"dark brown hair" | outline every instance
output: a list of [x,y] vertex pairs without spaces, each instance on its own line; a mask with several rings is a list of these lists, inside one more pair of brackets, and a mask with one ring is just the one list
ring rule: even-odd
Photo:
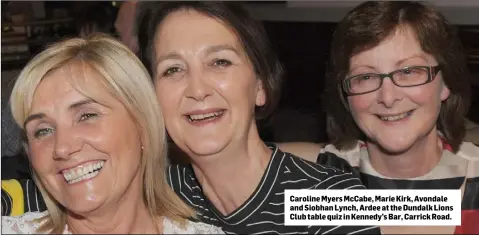
[[437,10],[417,2],[405,1],[369,1],[361,4],[348,13],[346,17],[339,23],[333,37],[331,50],[330,71],[327,77],[323,106],[327,112],[327,130],[331,143],[340,149],[348,149],[356,145],[357,140],[363,140],[367,138],[356,124],[351,114],[348,110],[346,100],[340,86],[349,70],[350,58],[359,53],[374,47],[394,33],[399,27],[408,26],[414,31],[423,51],[434,56],[438,63],[443,65],[442,74],[443,80],[451,92],[449,98],[442,103],[437,123],[437,127],[454,151],[457,151],[464,138],[465,132],[464,118],[467,113],[470,102],[470,95],[469,74],[466,63],[466,58],[463,53],[462,46],[457,36],[456,31]]
[[154,43],[156,32],[158,27],[169,14],[181,10],[193,10],[219,20],[235,32],[247,55],[253,66],[258,79],[262,80],[264,89],[266,94],[266,103],[261,107],[257,107],[255,114],[257,119],[265,118],[270,115],[276,107],[279,100],[283,71],[283,69],[272,48],[262,24],[254,20],[244,8],[238,2],[225,2],[207,1],[203,2],[181,1],[176,2],[162,2],[152,3],[142,6],[138,17],[139,25],[138,37],[140,50],[140,57],[153,78],[155,72],[152,66],[154,62]]

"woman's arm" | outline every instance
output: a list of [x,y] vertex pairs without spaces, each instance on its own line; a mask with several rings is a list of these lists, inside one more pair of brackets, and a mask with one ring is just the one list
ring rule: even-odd
[[282,143],[276,143],[277,146],[284,152],[288,152],[294,155],[302,158],[311,162],[317,162],[317,160],[320,150],[327,144],[323,143],[301,142],[286,142]]

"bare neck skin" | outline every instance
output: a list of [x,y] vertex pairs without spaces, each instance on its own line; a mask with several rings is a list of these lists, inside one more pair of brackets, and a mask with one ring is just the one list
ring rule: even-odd
[[192,165],[196,176],[203,189],[205,195],[217,209],[220,212],[224,215],[228,215],[243,204],[255,190],[262,178],[271,157],[272,152],[264,143],[260,138],[256,128],[256,124],[253,123],[245,140],[234,140],[222,151],[216,155],[196,157]]
[[426,136],[418,140],[405,152],[398,154],[393,154],[385,153],[377,144],[370,142],[367,143],[369,156],[372,167],[379,173],[385,176],[393,178],[400,178],[402,179],[413,178],[425,175],[437,165],[442,155],[442,144],[441,140],[437,134],[436,128],[432,128],[434,129]]
[[162,231],[162,221],[155,222],[149,212],[144,202],[143,197],[142,186],[143,184],[141,174],[138,174],[131,183],[131,187],[125,193],[120,200],[115,203],[110,202],[103,207],[98,209],[93,213],[91,213],[84,217],[80,217],[72,214],[67,214],[67,223],[71,232],[75,234],[90,234],[94,233],[101,234],[157,234]]

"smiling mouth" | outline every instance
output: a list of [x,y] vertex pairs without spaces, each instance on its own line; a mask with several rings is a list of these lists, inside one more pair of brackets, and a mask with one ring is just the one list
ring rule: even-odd
[[192,122],[197,122],[213,120],[217,118],[218,118],[224,114],[225,110],[220,110],[220,111],[208,113],[202,114],[186,115],[189,121]]
[[93,178],[98,175],[100,171],[103,167],[105,161],[101,160],[99,161],[89,162],[89,163],[69,169],[61,172],[64,178],[67,182],[69,184],[73,184],[81,181],[86,180]]
[[411,116],[414,110],[410,110],[410,111],[401,114],[395,115],[391,115],[387,116],[385,115],[375,115],[383,121],[391,122],[396,121],[398,121],[408,117]]

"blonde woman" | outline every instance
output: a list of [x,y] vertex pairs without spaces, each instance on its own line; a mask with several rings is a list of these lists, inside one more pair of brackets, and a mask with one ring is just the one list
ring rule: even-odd
[[18,217],[2,217],[2,233],[62,233],[66,234],[77,233],[127,233],[131,234],[162,233],[223,233],[219,228],[187,220],[194,217],[194,211],[189,207],[170,189],[165,179],[165,160],[166,148],[164,123],[148,73],[132,52],[124,45],[106,36],[99,35],[88,39],[73,39],[55,44],[36,56],[22,71],[14,87],[11,98],[12,112],[16,121],[25,131],[27,151],[34,174],[34,178],[44,197],[48,210],[44,212],[30,212]]

